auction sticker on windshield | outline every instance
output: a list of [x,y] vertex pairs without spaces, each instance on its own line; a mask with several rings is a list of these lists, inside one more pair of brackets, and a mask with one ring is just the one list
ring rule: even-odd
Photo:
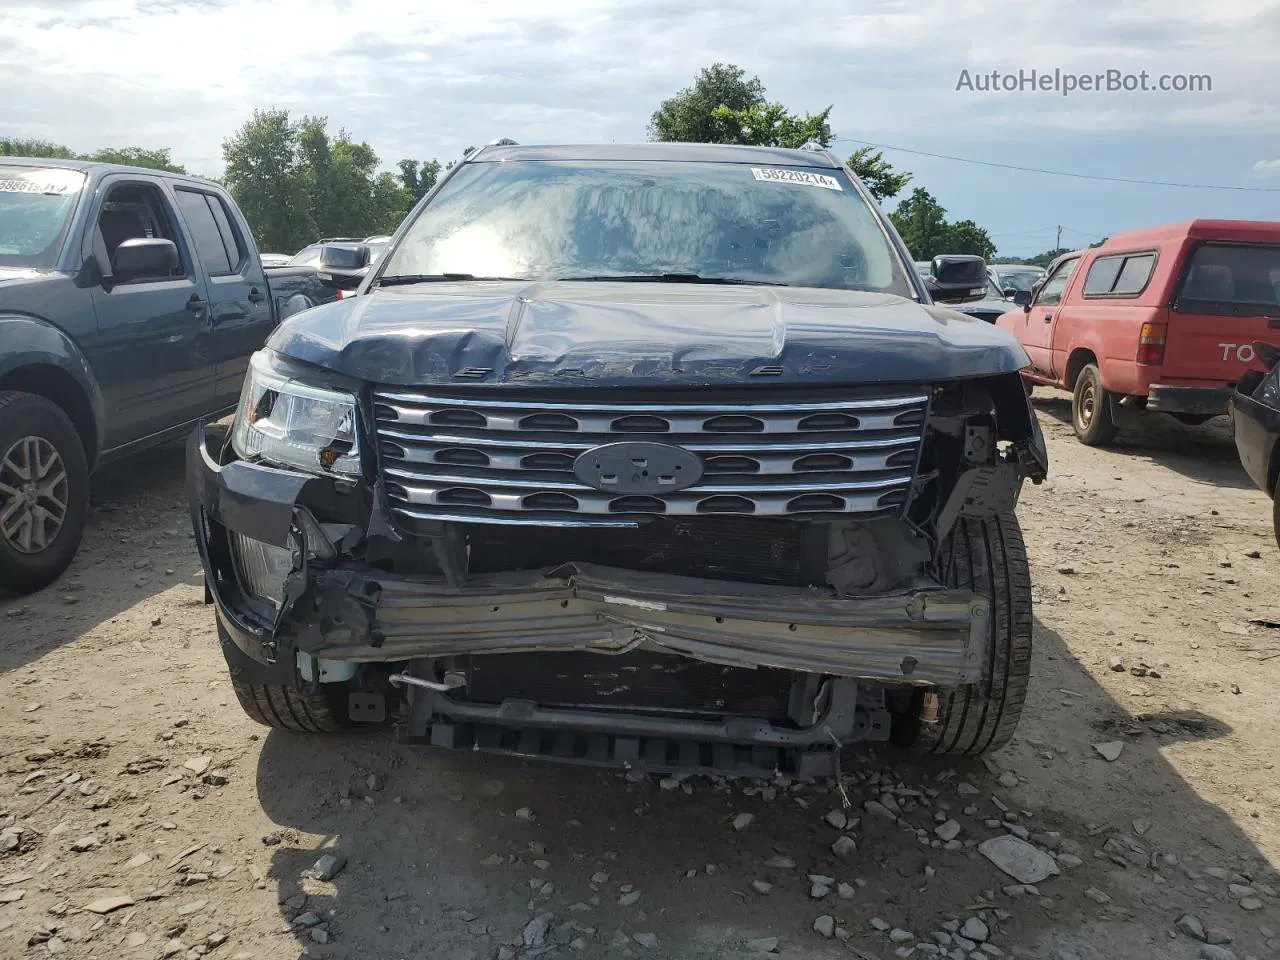
[[839,181],[834,177],[798,170],[770,168],[751,168],[752,175],[758,181],[766,181],[804,185],[839,191],[843,189]]
[[[23,193],[59,195],[78,192],[82,187],[86,176],[81,172],[53,168],[55,169],[35,169],[28,172],[24,171],[15,176],[0,176],[0,193]],[[10,166],[5,172],[10,173],[16,170]]]

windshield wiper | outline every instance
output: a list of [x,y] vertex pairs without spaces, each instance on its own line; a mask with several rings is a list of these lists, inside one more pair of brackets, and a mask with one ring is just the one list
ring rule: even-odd
[[409,285],[421,283],[444,282],[489,281],[528,282],[525,278],[504,277],[496,276],[479,276],[468,273],[443,273],[427,275],[428,274],[384,276],[377,281],[377,286],[386,286]]
[[557,278],[562,281],[573,282],[644,282],[722,285],[740,285],[786,287],[790,284],[778,282],[727,277],[705,276],[693,273],[662,273],[660,274],[641,274],[601,275]]

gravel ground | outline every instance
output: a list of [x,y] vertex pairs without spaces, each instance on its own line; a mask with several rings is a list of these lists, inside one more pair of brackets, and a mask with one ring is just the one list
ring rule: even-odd
[[[321,740],[270,732],[243,718],[224,675],[182,499],[182,449],[167,446],[100,475],[84,551],[58,586],[0,606],[0,957],[444,958],[548,957],[761,958],[1021,957],[1063,959],[1280,957],[1280,781],[1276,780],[1280,628],[1280,571],[1267,500],[1247,482],[1223,422],[1193,429],[1153,418],[1111,450],[1086,449],[1072,438],[1065,396],[1042,390],[1036,398],[1052,455],[1051,481],[1026,491],[1021,509],[1036,584],[1036,652],[1030,704],[1014,743],[984,763],[919,764],[886,749],[854,751],[846,760],[848,808],[832,784],[632,780],[618,775],[467,754],[413,750],[370,737]],[[1043,875],[1012,877],[995,866],[1009,847]]]

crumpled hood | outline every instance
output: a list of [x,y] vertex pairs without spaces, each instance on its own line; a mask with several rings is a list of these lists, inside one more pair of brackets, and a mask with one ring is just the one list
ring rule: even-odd
[[595,384],[689,386],[738,382],[847,383],[931,381],[1015,372],[1029,360],[1013,336],[986,323],[894,296],[841,290],[657,283],[560,281],[432,283],[387,288],[304,311],[283,322],[267,345],[284,355],[366,381],[396,386],[479,383],[530,386]]

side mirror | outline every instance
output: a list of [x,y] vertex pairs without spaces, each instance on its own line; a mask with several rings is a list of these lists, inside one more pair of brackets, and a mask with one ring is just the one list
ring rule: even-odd
[[368,245],[359,244],[334,243],[321,246],[319,263],[317,267],[321,281],[340,289],[353,289],[359,286],[370,264],[371,252]]
[[1017,288],[1013,287],[1007,287],[1002,290],[1002,295],[1007,299],[1016,300],[1016,296],[1018,292]]
[[987,274],[985,261],[980,257],[967,255],[939,255],[932,260],[926,284],[934,300],[941,303],[962,303],[983,299],[986,295]]
[[1032,301],[1032,292],[1027,290],[1013,290],[1010,291],[1014,304],[1025,309],[1029,307]]
[[121,282],[144,278],[162,279],[170,276],[181,266],[176,244],[171,240],[159,238],[134,238],[123,241],[114,252],[111,265],[114,278]]

